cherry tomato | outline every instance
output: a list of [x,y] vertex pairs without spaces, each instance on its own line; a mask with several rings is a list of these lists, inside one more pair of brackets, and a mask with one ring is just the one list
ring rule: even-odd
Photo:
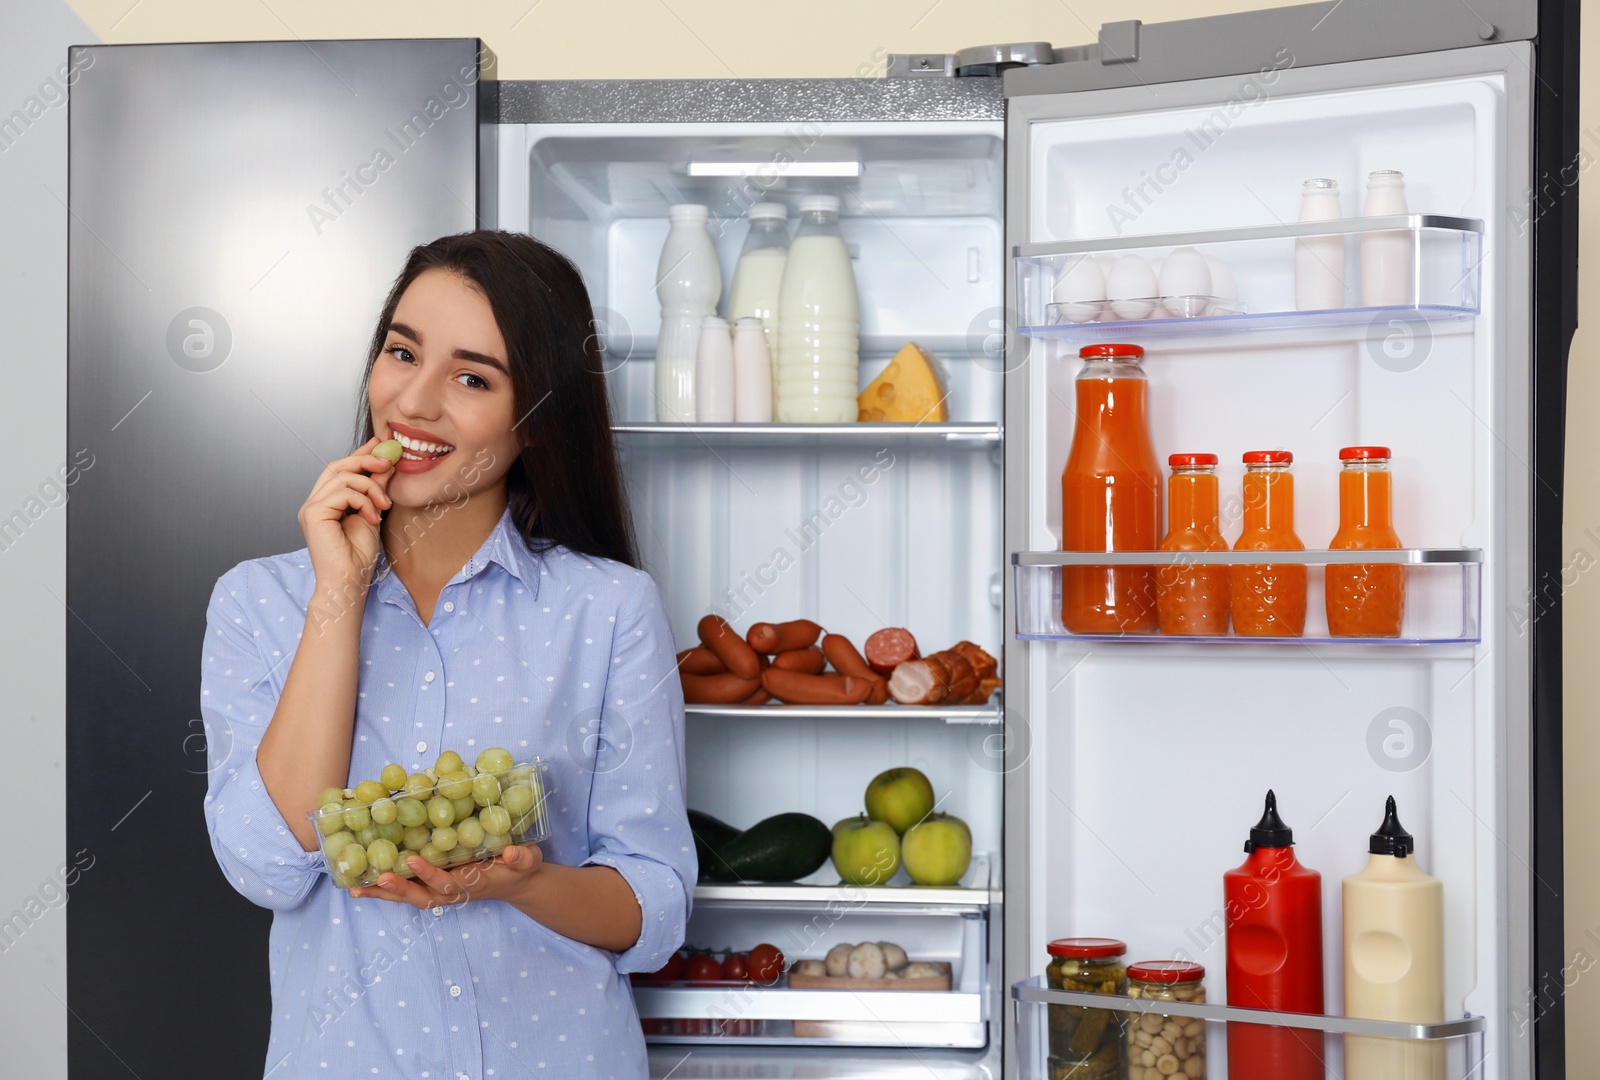
[[660,969],[648,975],[648,979],[652,981],[675,981],[683,978],[684,964],[684,959],[681,953],[675,951]]
[[707,954],[696,954],[686,961],[684,969],[684,978],[691,982],[703,982],[718,981],[723,978],[723,967],[714,957]]
[[769,985],[774,983],[780,978],[785,966],[785,959],[781,951],[771,944],[762,943],[751,950],[748,957],[747,964],[749,977],[759,983]]
[[723,962],[724,979],[740,981],[745,980],[748,976],[748,966],[745,954],[735,952],[730,954]]

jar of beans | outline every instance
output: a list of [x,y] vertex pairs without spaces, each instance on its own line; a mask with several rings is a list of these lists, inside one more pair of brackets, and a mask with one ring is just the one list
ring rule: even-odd
[[[1047,1006],[1048,1080],[1122,1080],[1123,1070],[1121,1010],[1051,1004]],[[1045,974],[1050,989],[1117,995],[1127,991],[1127,972],[1122,959],[1127,947],[1120,940],[1102,938],[1065,938],[1052,941],[1047,948],[1050,957]]]
[[[1153,1011],[1128,1014],[1126,1044],[1129,1080],[1193,1079],[1205,1076],[1205,1022],[1199,1018],[1167,1015]],[[1148,961],[1128,966],[1127,997],[1162,1001],[1205,1002],[1204,969],[1200,964],[1177,961]]]

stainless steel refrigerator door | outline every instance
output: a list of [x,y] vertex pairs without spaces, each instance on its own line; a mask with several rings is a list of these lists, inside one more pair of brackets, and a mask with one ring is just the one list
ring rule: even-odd
[[[1485,988],[1497,1004],[1489,1017],[1490,1076],[1523,1078],[1533,1075],[1533,1031],[1520,1021],[1533,983],[1535,890],[1549,888],[1531,870],[1533,783],[1530,755],[1530,649],[1504,618],[1531,579],[1532,475],[1526,465],[1531,439],[1532,239],[1517,229],[1512,202],[1530,187],[1533,49],[1526,41],[1506,45],[1278,70],[1271,95],[1285,97],[1484,75],[1503,85],[1503,143],[1489,152],[1501,155],[1499,219],[1486,222],[1483,311],[1477,328],[1494,366],[1481,388],[1495,447],[1491,455],[1492,547],[1485,582],[1483,623],[1490,626],[1476,659],[1494,688],[1493,738],[1454,733],[1471,744],[1483,834],[1472,842],[1491,867],[1469,903],[1483,910],[1474,929],[1490,936]],[[1046,651],[1060,646],[1011,639],[1005,654],[1013,762],[1006,797],[1007,984],[1036,973],[1043,966],[1046,911],[1061,912],[1080,894],[1054,895],[1043,885],[1050,864],[1064,855],[1041,840],[1039,822],[1050,800],[1050,769],[1069,768],[1082,746],[1073,744],[1072,722],[1042,708],[1061,704],[1040,680],[1065,681],[1070,673]],[[1246,100],[1239,75],[1182,82],[1136,82],[1113,89],[1033,95],[1018,89],[1069,82],[1066,73],[1036,68],[1007,78],[1007,250],[1045,238],[1072,240],[1116,235],[1116,218],[1096,231],[1062,229],[1085,218],[1062,215],[1053,233],[1041,233],[1041,202],[1030,134],[1036,124],[1092,118],[1152,116],[1163,110],[1219,106]],[[1043,546],[1036,494],[1061,481],[1044,466],[1046,403],[1029,370],[1045,358],[1044,341],[1021,339],[1008,366],[1006,421],[1006,549],[1019,552]],[[1066,205],[1082,195],[1071,187],[1072,172],[1097,168],[1092,151],[1081,148],[1075,161],[1052,179],[1053,196]],[[1134,942],[1130,961],[1190,946],[1180,938]],[[1128,225],[1125,234],[1174,231],[1145,221]],[[1016,593],[1007,589],[1006,625],[1015,627]],[[1016,311],[1020,302],[1015,276],[1008,280],[1008,309]],[[1205,776],[1206,791],[1233,784],[1228,776]],[[1136,763],[1118,760],[1097,766],[1121,774]],[[1196,723],[1228,707],[1221,702],[1195,713]],[[1007,1044],[1008,1075],[1017,1067],[1017,1046]],[[1074,927],[1073,933],[1111,933],[1119,928]],[[1238,859],[1216,865],[1216,885]],[[1136,646],[1109,646],[1125,659]],[[1338,1012],[1338,995],[1329,995],[1327,1011]],[[1195,222],[1196,235],[1218,223]],[[1077,367],[1064,350],[1057,363]],[[1142,341],[1136,324],[1125,340]],[[1129,786],[1126,798],[1135,801],[1141,789]],[[1122,209],[1138,217],[1142,202]]]
[[379,307],[410,246],[474,227],[479,169],[479,43],[463,39],[94,46],[72,50],[80,76],[70,95],[69,450],[83,468],[68,508],[68,849],[94,858],[71,891],[69,965],[73,1076],[261,1076],[269,1015],[266,931],[270,918],[233,893],[216,866],[200,815],[207,761],[197,702],[206,605],[216,578],[241,560],[304,547],[296,515],[324,463],[351,450],[358,416],[357,388]]

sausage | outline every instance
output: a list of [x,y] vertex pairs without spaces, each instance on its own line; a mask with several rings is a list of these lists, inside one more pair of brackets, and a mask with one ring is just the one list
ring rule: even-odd
[[799,619],[777,624],[756,623],[751,626],[747,636],[748,644],[757,652],[770,654],[807,648],[815,644],[822,631],[820,625],[810,620]]
[[726,673],[728,669],[713,651],[703,646],[696,646],[677,653],[677,664],[680,672],[696,675],[712,675]]
[[761,665],[755,650],[720,616],[709,613],[698,622],[697,630],[702,643],[720,659],[729,671],[743,679],[755,679],[760,675]]
[[685,702],[689,704],[731,704],[738,703],[762,685],[758,679],[745,679],[731,673],[703,676],[680,672]]
[[837,705],[858,704],[864,701],[872,690],[872,683],[866,679],[837,675],[811,675],[772,667],[761,674],[761,685],[779,700],[792,704]]
[[865,660],[872,670],[881,676],[889,678],[899,664],[920,658],[920,654],[915,640],[908,630],[901,628],[885,628],[874,633],[867,638],[864,647]]
[[823,673],[828,661],[822,649],[813,646],[802,649],[778,652],[771,661],[771,666],[780,669],[801,672],[806,674],[817,675]]
[[867,704],[877,705],[885,703],[889,696],[887,679],[874,672],[846,636],[831,633],[823,636],[822,649],[835,671],[843,675],[870,679],[875,685],[866,700]]
[[742,705],[758,705],[764,703],[769,700],[771,696],[766,689],[758,684],[756,689],[747,697],[740,700],[737,704]]

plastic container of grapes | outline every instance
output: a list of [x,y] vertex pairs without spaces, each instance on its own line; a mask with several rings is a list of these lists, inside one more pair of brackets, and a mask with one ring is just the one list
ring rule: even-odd
[[[321,850],[335,885],[344,889],[375,884],[380,874],[388,870],[407,878],[416,877],[406,860],[417,853],[443,870],[492,859],[509,845],[534,845],[550,837],[549,799],[552,794],[547,763],[538,757],[498,771],[481,771],[463,766],[470,786],[463,795],[462,778],[390,790],[370,805],[348,797],[336,811],[325,806],[306,815],[318,832]],[[418,802],[425,817],[410,827],[403,822],[416,820],[417,811],[404,803]],[[459,817],[462,799],[472,800],[472,813]],[[440,826],[446,815],[437,797],[450,805],[449,820]],[[374,814],[389,821],[374,821]]]

